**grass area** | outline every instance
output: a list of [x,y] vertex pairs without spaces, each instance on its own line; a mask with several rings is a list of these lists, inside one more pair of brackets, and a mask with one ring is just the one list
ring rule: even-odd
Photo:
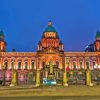
[[2,91],[0,91],[0,97],[16,97],[20,96],[18,97],[23,96],[23,97],[38,96],[100,96],[100,85],[98,85],[91,87],[83,85],[71,85],[67,87],[61,86],[43,86],[39,87],[25,88],[18,88],[14,87],[12,88],[2,89]]

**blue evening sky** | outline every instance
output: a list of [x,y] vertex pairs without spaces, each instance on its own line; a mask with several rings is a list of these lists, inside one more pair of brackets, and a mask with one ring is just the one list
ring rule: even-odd
[[61,39],[64,44],[65,51],[84,51],[86,46],[89,44],[94,42],[97,29],[100,29],[100,0],[0,0],[0,28],[4,30],[5,34],[5,38],[7,43],[7,51],[11,51],[13,47],[14,49],[15,47],[16,51],[36,51],[37,44],[40,39],[43,32],[47,25],[48,21],[48,20],[52,20],[53,24]]

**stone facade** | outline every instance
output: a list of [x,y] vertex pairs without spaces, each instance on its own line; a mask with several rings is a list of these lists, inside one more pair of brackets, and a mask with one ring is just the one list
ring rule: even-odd
[[[7,74],[6,75],[6,79],[7,77],[9,81],[11,78],[11,73],[12,67],[15,71],[16,69],[18,73],[20,73],[18,77],[21,79],[19,80],[23,80],[23,78],[27,77],[27,74],[25,75],[25,73],[30,73],[34,74],[35,77],[36,75],[36,71],[39,70],[40,70],[41,74],[40,72],[42,78],[44,77],[48,77],[48,76],[50,72],[50,62],[52,62],[53,69],[53,73],[55,74],[57,80],[61,75],[62,78],[62,71],[65,70],[75,70],[86,69],[88,68],[92,70],[97,69],[99,70],[100,68],[100,49],[99,47],[95,47],[97,48],[95,52],[65,52],[64,50],[64,46],[59,37],[58,34],[52,25],[52,23],[50,20],[47,27],[43,33],[42,37],[37,46],[37,51],[35,52],[6,52],[6,43],[4,39],[4,35],[0,33],[0,67],[0,71],[4,70],[5,69]],[[97,46],[100,45],[99,43],[100,43],[99,37],[97,37],[97,43],[95,41],[95,43]],[[22,73],[22,77],[21,75]],[[2,77],[1,75],[0,77]],[[33,79],[33,76],[32,77]],[[97,44],[98,43],[98,45]]]

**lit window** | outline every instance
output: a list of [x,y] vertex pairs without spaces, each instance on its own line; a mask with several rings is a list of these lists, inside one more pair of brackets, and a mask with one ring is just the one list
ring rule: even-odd
[[34,62],[31,63],[31,68],[34,69]]
[[18,62],[18,68],[20,71],[21,67],[21,62]]
[[6,60],[4,64],[6,70],[7,68],[8,70],[8,62]]
[[89,62],[86,62],[86,68],[89,69]]
[[28,64],[29,63],[25,62],[25,68],[27,71]]

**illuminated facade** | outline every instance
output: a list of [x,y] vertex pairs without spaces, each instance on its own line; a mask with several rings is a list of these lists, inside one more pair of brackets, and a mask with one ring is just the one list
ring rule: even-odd
[[[40,72],[41,79],[44,78],[49,78],[47,77],[51,74],[49,73],[53,74],[55,79],[61,79],[63,76],[63,71],[64,69],[69,70],[75,70],[86,69],[88,68],[92,70],[95,69],[100,69],[100,34],[98,31],[96,35],[96,40],[94,43],[94,52],[65,52],[64,49],[64,45],[60,39],[58,34],[54,27],[53,26],[51,21],[49,21],[48,24],[47,28],[44,31],[40,41],[38,43],[36,52],[7,52],[6,49],[6,43],[4,39],[4,34],[2,30],[0,33],[0,78],[2,78],[2,70],[5,69],[5,77],[7,81],[11,80],[12,70],[12,68],[18,72],[18,74],[17,76],[19,81],[18,82],[19,84],[25,82],[30,82],[31,80],[31,79],[35,81],[36,71],[39,70]],[[50,71],[50,62],[52,62],[52,73]],[[26,78],[29,77],[29,80]]]

